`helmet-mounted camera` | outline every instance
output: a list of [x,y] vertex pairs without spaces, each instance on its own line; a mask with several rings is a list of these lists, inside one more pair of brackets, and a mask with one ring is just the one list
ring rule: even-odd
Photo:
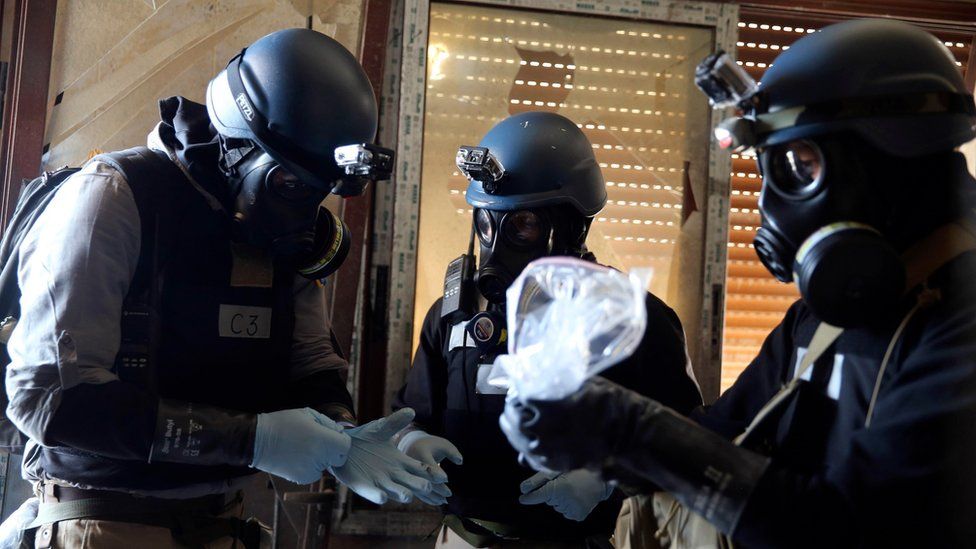
[[392,174],[395,155],[393,150],[366,143],[338,146],[333,153],[337,165],[344,170],[345,175],[341,177],[333,189],[333,193],[344,197],[361,195],[370,181],[388,180]]
[[480,181],[485,192],[492,195],[498,191],[498,185],[505,175],[505,171],[500,161],[492,154],[488,148],[471,146],[460,146],[456,158],[456,165],[469,180]]
[[758,89],[758,84],[722,49],[702,61],[695,70],[695,84],[709,97],[711,105],[717,108],[736,106],[744,110],[748,110]]
[[[709,98],[711,106],[718,108],[734,106],[753,115],[757,105],[758,84],[722,49],[706,58],[696,68],[695,83]],[[755,121],[749,118],[735,117],[724,121],[713,131],[721,148],[740,151],[756,144]]]

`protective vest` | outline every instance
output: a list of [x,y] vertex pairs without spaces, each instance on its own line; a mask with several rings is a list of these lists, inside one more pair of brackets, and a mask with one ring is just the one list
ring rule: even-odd
[[489,387],[485,379],[497,356],[506,352],[505,345],[500,345],[483,352],[477,347],[472,333],[465,329],[466,322],[447,327],[443,350],[448,366],[447,404],[443,417],[443,436],[455,444],[465,458],[462,466],[446,462],[441,463],[450,478],[450,486],[454,494],[448,501],[448,512],[463,517],[499,522],[511,527],[516,535],[527,539],[574,540],[610,531],[622,499],[614,496],[598,505],[584,522],[575,522],[565,519],[547,505],[526,506],[518,503],[519,484],[536,472],[530,468],[519,464],[517,454],[505,438],[497,420],[504,408],[505,392]]
[[[114,368],[123,381],[139,383],[160,397],[214,405],[230,409],[254,413],[273,410],[280,399],[286,377],[294,325],[293,269],[268,265],[264,272],[232,251],[229,219],[224,211],[215,211],[187,180],[168,186],[166,193],[158,193],[143,181],[129,181],[143,226],[139,262],[122,311],[122,344]],[[67,447],[35,447],[36,456],[28,456],[24,463],[36,462],[46,476],[84,487],[140,491],[169,490],[200,483],[226,481],[255,472],[248,467],[208,466],[116,460]]]

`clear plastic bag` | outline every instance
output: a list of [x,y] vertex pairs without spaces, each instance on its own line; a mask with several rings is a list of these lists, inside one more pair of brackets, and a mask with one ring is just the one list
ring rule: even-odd
[[507,291],[508,355],[498,356],[489,384],[505,387],[522,399],[561,399],[578,390],[585,380],[631,355],[643,337],[646,324],[646,288],[652,273],[651,268],[637,269],[628,274],[578,259],[556,257],[541,259],[530,263]]

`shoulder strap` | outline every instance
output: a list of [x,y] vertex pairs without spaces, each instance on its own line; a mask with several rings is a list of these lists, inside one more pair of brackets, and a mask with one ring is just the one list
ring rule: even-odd
[[825,353],[844,331],[843,329],[821,321],[815,332],[807,351],[804,356],[792,379],[779,390],[757,413],[744,432],[734,439],[735,444],[742,445],[748,438],[773,412],[778,410],[795,392],[799,386],[800,380],[804,373]]
[[[949,261],[962,254],[976,249],[976,229],[971,220],[965,219],[941,227],[917,245],[913,246],[904,256],[907,272],[908,288],[912,289],[926,281],[929,276]],[[870,428],[884,376],[895,346],[912,317],[921,309],[933,304],[941,298],[941,292],[929,288],[926,284],[917,297],[916,303],[903,319],[890,340],[877,375],[867,410],[864,424],[865,428]]]
[[[30,229],[52,200],[56,190],[72,175],[78,172],[78,168],[64,168],[51,172],[47,172],[25,184],[20,191],[15,210],[0,241],[0,291],[0,319],[19,316],[19,307],[20,291],[17,278],[19,262],[19,248]],[[6,340],[0,337],[0,343],[6,344]],[[3,332],[9,337],[10,329]]]
[[183,173],[165,152],[150,149],[146,147],[135,147],[128,149],[99,155],[93,159],[107,163],[123,174],[133,194],[140,218],[141,232],[144,238],[137,268],[129,294],[133,296],[150,291],[148,279],[154,268],[153,262],[163,253],[157,248],[158,224],[158,214],[173,194],[171,186],[186,179]]
[[[901,256],[906,268],[906,293],[912,290],[929,278],[934,272],[953,259],[966,252],[976,250],[976,230],[970,220],[965,219],[941,226],[911,247]],[[791,381],[785,385],[763,406],[743,433],[733,440],[738,445],[743,444],[756,429],[787,402],[799,386],[799,379],[843,333],[844,329],[820,322],[807,351]],[[923,292],[918,302],[906,315],[895,331],[883,358],[869,404],[865,426],[870,425],[880,388],[881,381],[890,359],[895,344],[913,315],[931,300],[930,294]]]

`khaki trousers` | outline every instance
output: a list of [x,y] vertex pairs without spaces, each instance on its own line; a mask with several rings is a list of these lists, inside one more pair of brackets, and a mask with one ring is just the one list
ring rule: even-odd
[[[179,543],[173,538],[170,529],[163,527],[124,522],[89,519],[76,519],[63,521],[50,525],[43,525],[37,529],[35,541],[36,549],[163,549],[187,549],[186,545]],[[207,549],[238,549],[244,547],[239,541],[230,537],[224,537],[203,545]],[[243,503],[239,502],[220,516],[241,518],[243,511]],[[266,547],[264,538],[260,546]]]
[[[516,547],[538,549],[581,549],[585,547],[585,542],[554,542],[510,540],[497,542],[490,545],[490,549]],[[434,546],[435,549],[478,549],[468,543],[447,526],[443,526],[437,535],[437,540]]]

